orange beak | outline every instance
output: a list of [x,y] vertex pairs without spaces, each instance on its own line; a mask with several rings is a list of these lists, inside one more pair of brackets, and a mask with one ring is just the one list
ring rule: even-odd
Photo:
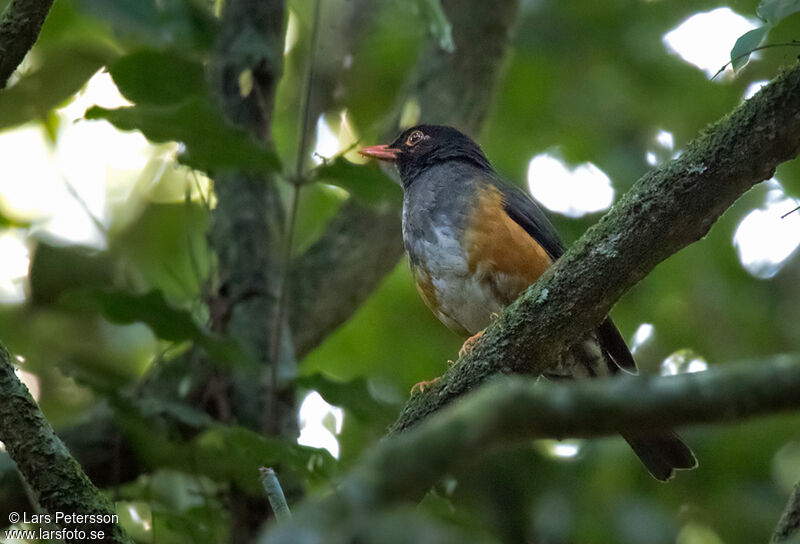
[[374,145],[376,146],[367,147],[358,151],[362,156],[374,158],[385,161],[393,162],[397,160],[397,156],[401,151],[397,149],[391,148],[387,145]]

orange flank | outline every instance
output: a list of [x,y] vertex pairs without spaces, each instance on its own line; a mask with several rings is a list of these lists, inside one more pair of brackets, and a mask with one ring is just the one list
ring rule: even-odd
[[435,288],[428,272],[421,266],[413,266],[412,269],[416,287],[419,294],[426,306],[436,315],[438,315],[439,309]]
[[483,190],[469,220],[470,228],[465,240],[469,265],[472,270],[489,281],[496,296],[506,305],[514,301],[521,292],[536,281],[553,262],[543,247],[505,212],[502,192],[497,188],[490,186]]

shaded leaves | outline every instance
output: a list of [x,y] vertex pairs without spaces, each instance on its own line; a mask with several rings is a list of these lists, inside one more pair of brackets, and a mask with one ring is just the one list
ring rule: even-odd
[[164,340],[173,342],[192,341],[206,350],[210,356],[219,362],[243,365],[251,363],[250,359],[236,342],[216,337],[199,325],[188,311],[176,309],[169,305],[160,291],[152,291],[142,294],[136,294],[110,289],[88,288],[64,294],[62,300],[67,306],[79,309],[88,309],[98,311],[107,319],[113,323],[125,325],[140,322],[144,323],[150,327],[156,336]]
[[358,165],[350,162],[340,156],[316,168],[313,172],[313,180],[337,186],[344,189],[361,202],[370,205],[375,205],[385,202],[399,202],[402,197],[401,189],[385,174],[379,168],[369,165]]

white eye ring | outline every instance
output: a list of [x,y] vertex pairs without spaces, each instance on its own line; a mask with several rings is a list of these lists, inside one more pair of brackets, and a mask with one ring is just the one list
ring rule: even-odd
[[424,137],[423,131],[416,130],[409,135],[406,141],[406,146],[412,147],[421,141]]

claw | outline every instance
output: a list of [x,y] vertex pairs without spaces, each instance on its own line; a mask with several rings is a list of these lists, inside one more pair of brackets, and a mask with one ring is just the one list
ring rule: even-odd
[[428,381],[424,381],[417,383],[411,388],[410,395],[413,396],[423,393],[425,389],[429,387],[440,379],[437,377],[432,380]]
[[463,344],[459,351],[459,359],[465,355],[471,351],[475,343],[482,335],[484,331],[482,330],[477,333],[466,340]]

